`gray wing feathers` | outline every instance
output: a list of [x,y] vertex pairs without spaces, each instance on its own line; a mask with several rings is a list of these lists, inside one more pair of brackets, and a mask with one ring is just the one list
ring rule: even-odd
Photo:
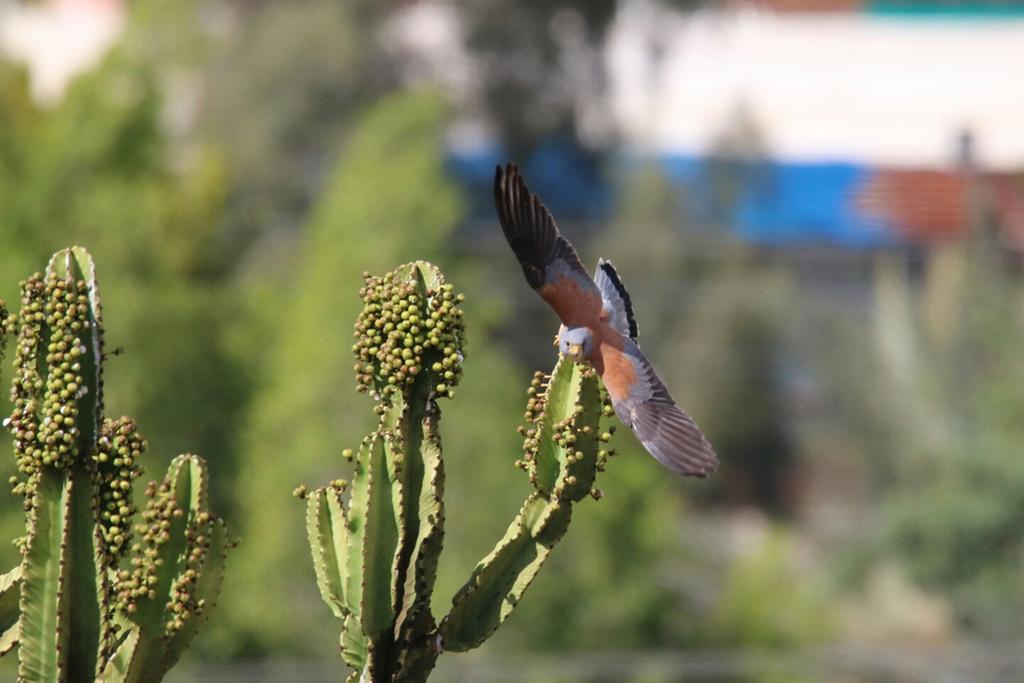
[[637,370],[639,386],[629,398],[614,403],[615,410],[622,421],[632,428],[646,449],[664,466],[683,475],[704,477],[718,469],[718,460],[713,449],[693,419],[677,406],[651,364],[634,344],[628,351]]
[[600,258],[594,279],[600,290],[605,309],[608,313],[610,324],[623,335],[636,340],[638,335],[638,330],[632,308],[631,299],[615,269],[611,262]]

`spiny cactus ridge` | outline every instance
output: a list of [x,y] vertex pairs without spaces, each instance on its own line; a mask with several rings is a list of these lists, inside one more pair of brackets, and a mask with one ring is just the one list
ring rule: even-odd
[[12,392],[13,412],[4,424],[13,436],[18,474],[10,479],[14,494],[23,497],[28,535],[17,542],[23,556],[20,565],[0,579],[0,654],[19,646],[19,681],[158,681],[178,659],[216,598],[228,542],[221,522],[205,509],[205,463],[195,455],[176,458],[162,486],[150,484],[150,501],[138,525],[131,483],[142,474],[140,462],[147,446],[130,417],[111,420],[103,418],[103,338],[101,308],[92,259],[85,250],[77,247],[55,253],[44,275],[36,274],[21,283],[21,309],[3,324],[15,338]]
[[357,388],[375,396],[379,427],[355,448],[342,451],[353,466],[351,481],[338,480],[310,492],[301,486],[295,493],[307,499],[307,530],[322,599],[342,623],[341,658],[355,670],[350,680],[421,681],[427,678],[442,650],[463,651],[480,645],[509,615],[554,546],[568,528],[572,504],[588,494],[599,496],[592,482],[610,453],[597,447],[610,436],[600,432],[600,418],[611,411],[594,370],[562,359],[550,378],[538,375],[529,389],[523,458],[515,464],[528,472],[534,489],[494,550],[478,564],[465,586],[454,596],[452,610],[439,623],[429,609],[444,535],[444,474],[436,397],[450,397],[461,375],[465,340],[460,301],[434,265],[416,261],[379,278],[367,275],[361,294],[365,305],[355,327]]
[[524,455],[515,465],[527,472],[534,490],[491,553],[478,564],[467,582],[454,597],[451,609],[440,625],[439,632],[444,649],[450,651],[465,651],[479,646],[508,618],[554,547],[568,529],[574,504],[589,495],[599,500],[601,493],[593,485],[597,472],[603,470],[608,457],[614,453],[597,447],[608,441],[614,428],[602,433],[600,429],[601,418],[613,412],[594,369],[560,356],[550,376],[536,373],[528,391],[526,424],[519,429],[524,437]]

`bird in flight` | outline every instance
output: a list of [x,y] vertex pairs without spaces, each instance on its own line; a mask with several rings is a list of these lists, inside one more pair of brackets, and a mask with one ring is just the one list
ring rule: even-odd
[[494,198],[501,227],[521,266],[528,283],[554,310],[561,321],[558,338],[560,352],[576,362],[591,364],[600,375],[619,419],[633,430],[648,452],[664,466],[683,475],[705,477],[717,468],[718,461],[713,449],[692,418],[678,407],[637,343],[637,329],[630,298],[611,262],[600,259],[593,279],[585,270],[575,249],[559,231],[547,208],[529,191],[516,165],[510,164],[505,168],[497,166],[494,184]]

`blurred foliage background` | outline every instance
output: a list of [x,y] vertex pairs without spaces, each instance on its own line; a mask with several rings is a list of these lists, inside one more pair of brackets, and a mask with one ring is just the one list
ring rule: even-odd
[[[349,348],[362,271],[380,272],[417,257],[435,261],[465,294],[470,345],[463,384],[443,414],[449,521],[438,592],[439,610],[502,532],[528,488],[511,467],[521,446],[516,431],[530,374],[553,364],[555,320],[528,289],[492,218],[487,183],[456,183],[449,151],[454,123],[467,110],[484,121],[508,158],[541,161],[551,139],[572,149],[572,168],[542,165],[536,186],[557,215],[560,198],[543,194],[552,177],[580,175],[615,189],[611,203],[561,223],[588,263],[610,255],[633,293],[642,342],[681,404],[704,426],[724,465],[707,483],[671,478],[621,429],[601,501],[582,506],[568,535],[510,622],[482,650],[438,669],[441,680],[616,680],[875,681],[933,680],[936,667],[968,680],[999,680],[1024,633],[1024,302],[1019,259],[994,238],[988,213],[975,211],[966,238],[927,248],[896,246],[854,252],[770,250],[741,241],[723,225],[696,225],[680,219],[679,205],[701,201],[678,190],[660,164],[620,153],[616,133],[590,111],[606,87],[600,48],[618,2],[449,3],[465,25],[465,53],[479,65],[474,99],[418,62],[392,36],[410,2],[139,0],[128,6],[120,36],[98,64],[74,79],[58,102],[38,102],[23,64],[0,59],[0,297],[17,301],[17,280],[41,268],[52,251],[72,243],[88,246],[99,264],[110,346],[124,350],[107,365],[108,413],[134,415],[151,444],[151,477],[179,452],[201,452],[211,463],[213,505],[241,535],[219,606],[178,680],[329,680],[337,678],[337,629],[316,591],[293,487],[343,474],[340,450],[355,444],[371,422],[370,403],[354,391]],[[737,174],[749,173],[759,142],[724,143],[716,158],[712,216],[727,222]],[[3,537],[17,537],[22,510],[13,496],[0,509]],[[0,544],[0,567],[15,563],[15,547]],[[685,14],[701,4],[676,1],[665,10]]]

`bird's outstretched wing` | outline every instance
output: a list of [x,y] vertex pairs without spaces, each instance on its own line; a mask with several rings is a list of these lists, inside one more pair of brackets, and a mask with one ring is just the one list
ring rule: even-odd
[[636,340],[638,336],[638,329],[633,312],[631,299],[629,295],[611,262],[601,258],[599,262],[594,278],[602,296],[604,309],[604,316],[612,327],[623,336]]
[[621,350],[607,345],[602,345],[602,375],[619,418],[634,431],[645,448],[664,466],[683,475],[704,477],[718,469],[718,460],[712,447],[692,418],[678,407],[653,367],[641,350],[632,340],[627,339]]
[[494,197],[498,215],[505,236],[519,261],[527,281],[554,310],[567,327],[595,324],[600,316],[603,304],[601,291],[581,264],[578,254],[568,240],[561,235],[549,211],[528,189],[516,165],[510,163],[505,169],[497,166],[494,183]]

